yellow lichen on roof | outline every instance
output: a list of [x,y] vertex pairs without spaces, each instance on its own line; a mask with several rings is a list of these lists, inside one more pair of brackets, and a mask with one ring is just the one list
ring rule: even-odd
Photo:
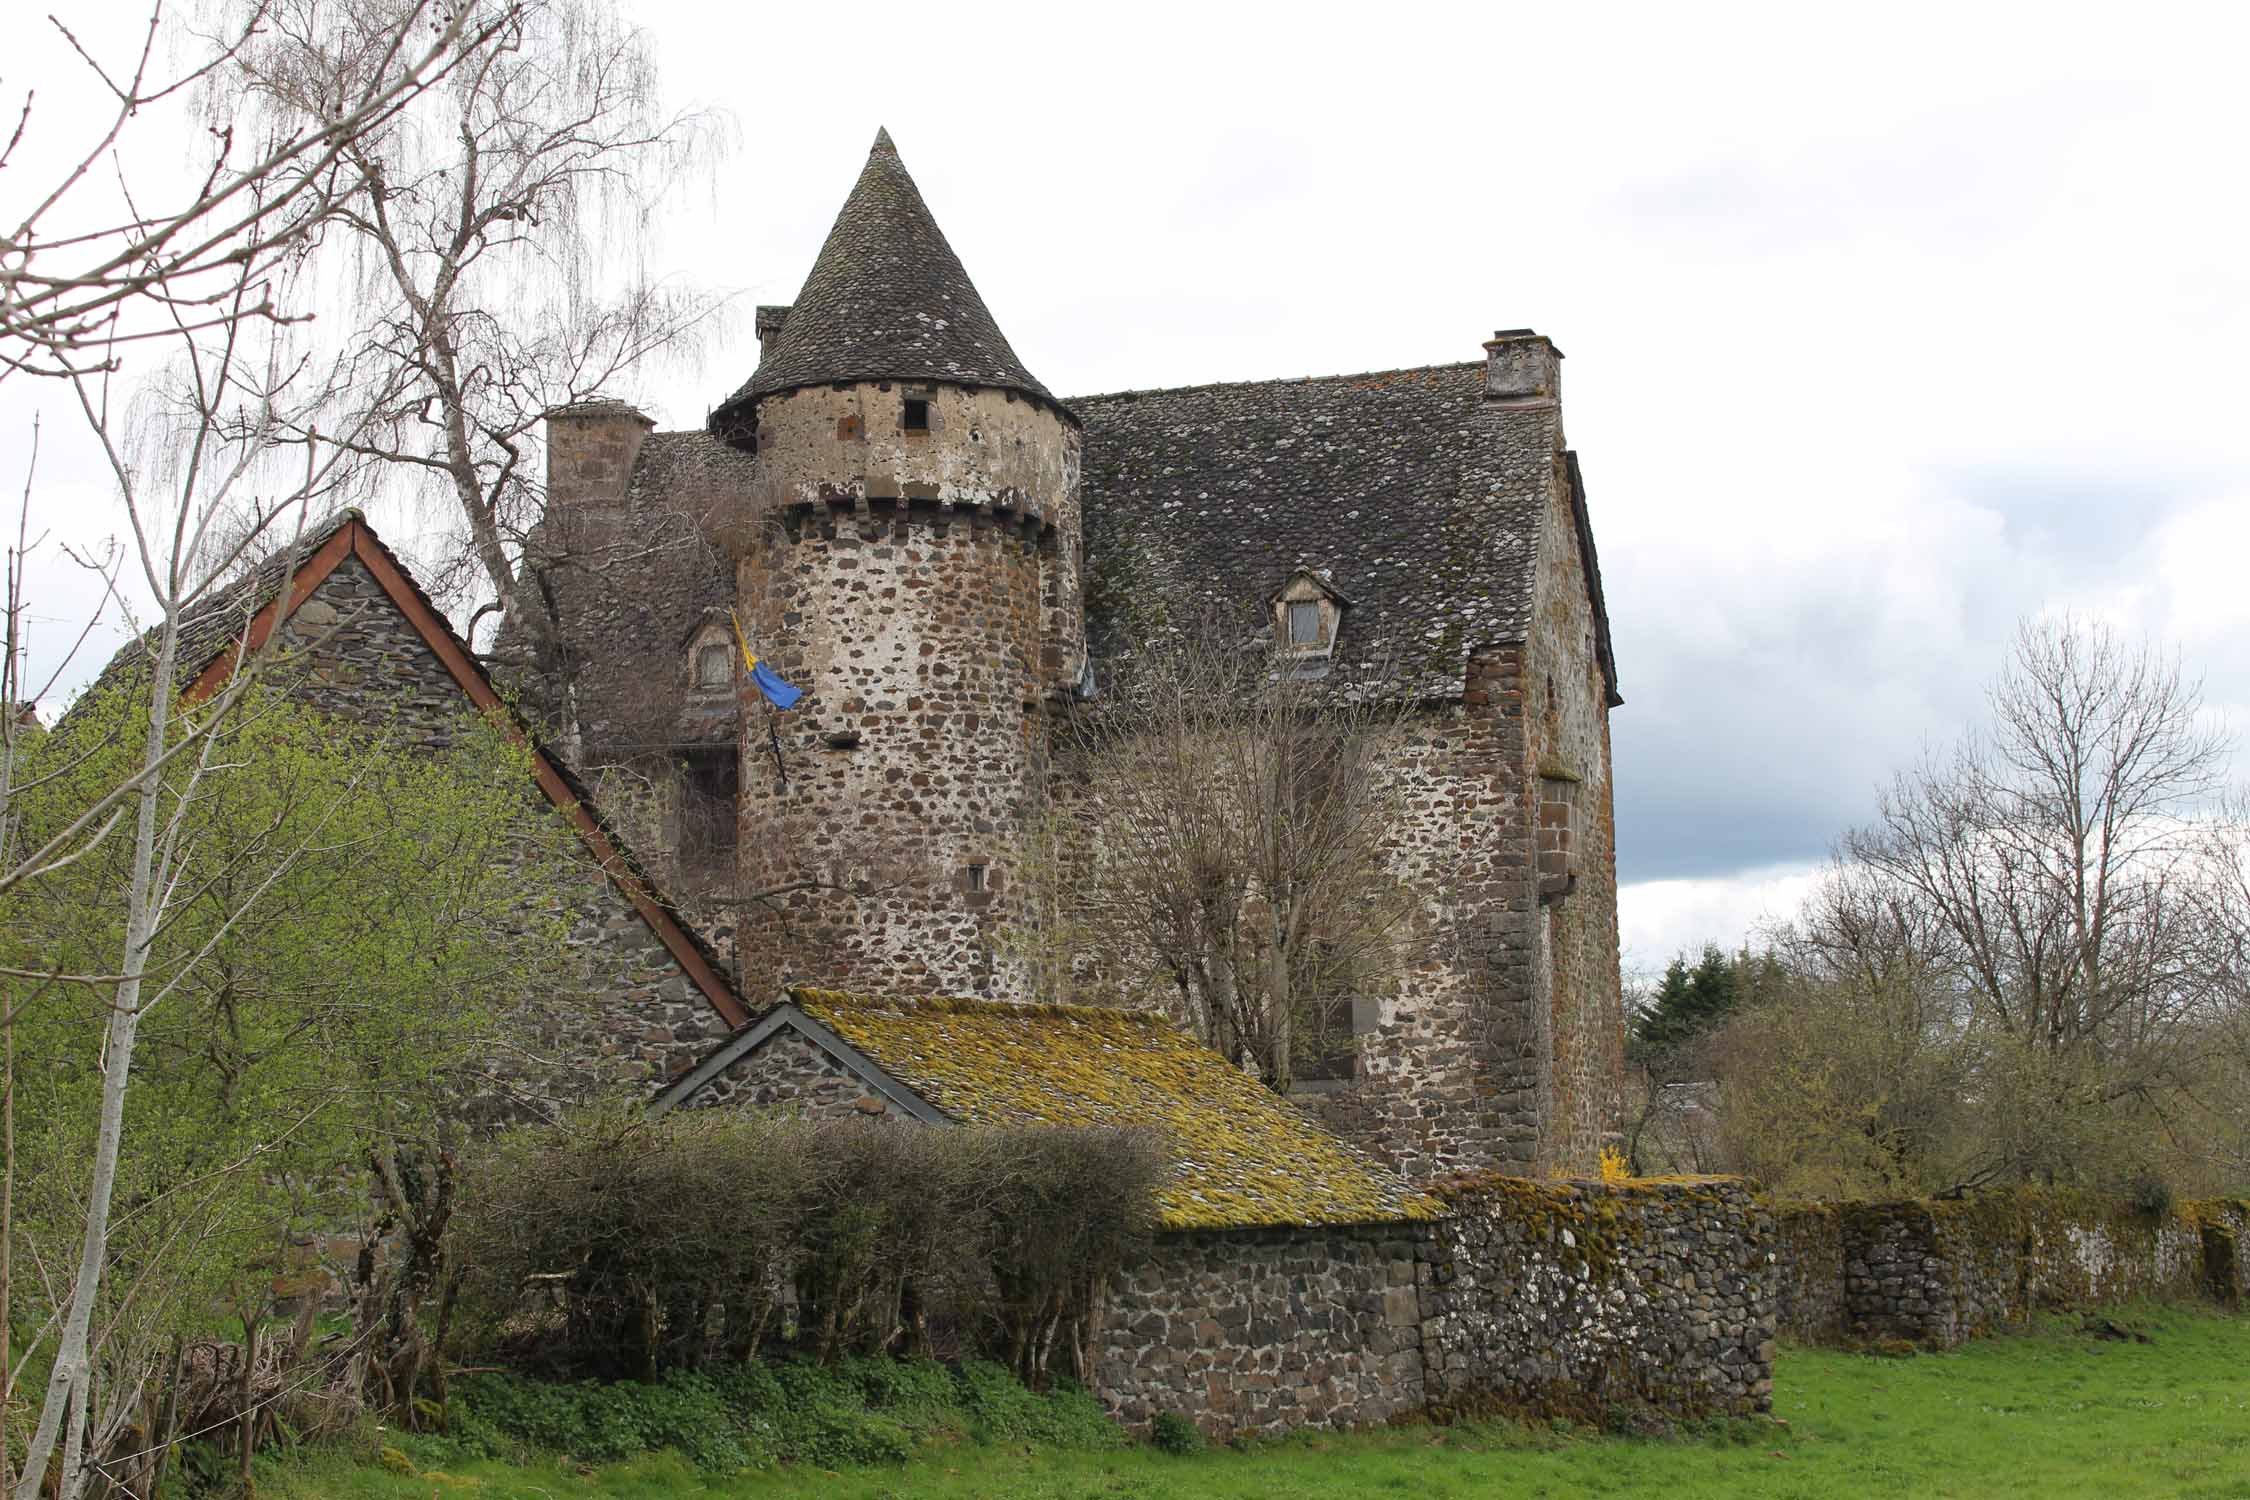
[[1334,1136],[1159,1015],[1107,1009],[940,998],[897,1000],[802,988],[790,994],[800,1008],[938,1108],[969,1124],[1147,1128],[1163,1136],[1175,1161],[1175,1180],[1159,1194],[1159,1223],[1173,1229],[1371,1223],[1439,1217],[1443,1210],[1372,1158]]

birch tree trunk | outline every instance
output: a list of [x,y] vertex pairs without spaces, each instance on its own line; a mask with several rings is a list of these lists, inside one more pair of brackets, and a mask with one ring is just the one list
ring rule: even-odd
[[162,906],[156,880],[162,779],[155,773],[164,764],[174,691],[179,615],[176,592],[168,599],[152,689],[152,708],[141,761],[146,778],[138,796],[124,945],[102,1055],[102,1089],[85,1227],[70,1297],[40,1418],[28,1444],[23,1472],[15,1490],[16,1500],[38,1500],[65,1416],[70,1419],[60,1480],[60,1500],[76,1500],[84,1491],[83,1438],[91,1375],[88,1338],[107,1256],[110,1212],[123,1133],[123,1118],[141,1012],[141,995],[150,943]]

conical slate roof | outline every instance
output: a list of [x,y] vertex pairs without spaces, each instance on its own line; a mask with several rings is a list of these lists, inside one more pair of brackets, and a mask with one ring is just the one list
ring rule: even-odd
[[1012,390],[1052,403],[1051,393],[1024,367],[998,327],[907,172],[886,130],[879,130],[865,167],[841,210],[796,302],[751,379],[713,413],[710,425],[716,431],[739,426],[750,405],[765,395],[810,385],[862,380],[931,380]]

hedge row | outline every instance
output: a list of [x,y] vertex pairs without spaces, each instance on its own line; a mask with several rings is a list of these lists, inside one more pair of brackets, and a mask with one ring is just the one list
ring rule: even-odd
[[852,1354],[985,1353],[1034,1386],[1056,1374],[1083,1376],[1083,1356],[1108,1278],[1149,1236],[1163,1159],[1153,1142],[1132,1133],[1078,1130],[938,1128],[778,1118],[733,1111],[681,1111],[652,1122],[636,1113],[603,1110],[500,1135],[466,1164],[453,1256],[461,1271],[461,1327],[468,1345],[598,1376],[639,1378],[791,1354],[826,1364]]

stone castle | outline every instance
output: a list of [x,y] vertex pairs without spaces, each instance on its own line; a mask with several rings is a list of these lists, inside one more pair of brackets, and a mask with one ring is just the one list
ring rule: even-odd
[[[594,399],[550,413],[547,513],[527,548],[522,596],[547,612],[547,640],[511,619],[499,644],[559,749],[657,864],[690,924],[736,961],[740,993],[759,1006],[794,981],[876,994],[1035,999],[1003,936],[1026,918],[1026,840],[1045,806],[1057,717],[1096,695],[1151,613],[1242,612],[1309,670],[1377,664],[1420,706],[1384,751],[1405,809],[1389,850],[1399,874],[1433,891],[1404,981],[1351,1003],[1348,1063],[1300,1086],[1300,1103],[1416,1180],[1464,1169],[1587,1170],[1613,1114],[1622,1063],[1608,710],[1620,702],[1584,490],[1560,421],[1558,349],[1528,329],[1496,333],[1474,361],[1365,374],[1056,398],[1012,350],[883,133],[792,306],[758,308],[759,364],[700,430],[665,432],[625,403]],[[803,702],[773,714],[740,668],[729,615]]]

